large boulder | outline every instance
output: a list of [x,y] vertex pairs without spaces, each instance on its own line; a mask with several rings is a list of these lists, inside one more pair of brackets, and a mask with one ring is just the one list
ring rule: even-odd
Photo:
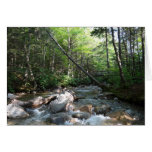
[[56,99],[51,102],[50,102],[49,106],[50,104],[50,109],[52,113],[61,112],[59,111],[64,111],[66,109],[66,105],[69,103],[72,103],[74,100],[74,98],[72,94],[66,91],[64,92],[57,97]]
[[28,101],[27,102],[15,99],[14,99],[10,102],[14,105],[24,107],[31,107],[33,103]]
[[15,99],[11,100],[11,103],[17,106],[26,107],[24,108],[30,107],[37,108],[44,104],[49,104],[52,100],[56,99],[57,95],[58,94],[54,94],[52,95],[47,96],[49,97],[44,98],[40,96],[28,101],[23,101]]
[[37,97],[29,102],[32,102],[32,107],[36,108],[39,107],[44,104],[49,104],[52,100],[56,99],[57,95],[58,94],[52,94],[54,95],[50,95],[46,98],[40,97],[42,96]]
[[44,104],[49,104],[51,101],[56,99],[58,95],[59,94],[51,94],[53,95],[49,95],[47,98],[43,99],[45,100]]
[[10,118],[24,118],[29,117],[29,115],[23,108],[18,105],[13,104],[9,104],[7,107],[7,117]]

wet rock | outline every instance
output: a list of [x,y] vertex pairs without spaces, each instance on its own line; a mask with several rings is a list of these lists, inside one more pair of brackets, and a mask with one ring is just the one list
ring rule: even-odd
[[9,104],[7,107],[7,117],[10,118],[24,118],[29,117],[29,114],[21,107],[14,104]]
[[78,122],[78,118],[71,118],[70,123],[75,124]]
[[19,96],[13,95],[15,94],[8,93],[8,94],[7,98],[12,100],[13,99],[17,98]]
[[62,113],[52,114],[51,116],[47,121],[49,120],[49,122],[59,125],[62,125],[66,122],[64,121],[69,121],[73,118],[71,116],[66,113],[60,112]]
[[43,97],[39,96],[40,97],[36,97],[34,100],[30,101],[34,104],[31,106],[35,108],[41,106],[44,102],[45,104],[45,101]]
[[109,112],[110,112],[111,108],[110,105],[106,104],[104,104],[100,106],[96,106],[94,109],[94,110],[96,113],[97,114],[104,114],[104,115]]
[[130,109],[127,109],[125,112],[132,116],[134,116],[134,112]]
[[24,107],[24,108],[31,107],[33,103],[32,102],[28,102],[27,100],[27,102],[15,99],[14,99],[10,102],[14,105]]
[[86,105],[79,108],[79,110],[83,112],[87,112],[91,114],[92,112],[92,108],[94,107],[90,104],[91,105]]
[[55,94],[51,95],[48,95],[50,96],[44,99],[44,101],[45,99],[44,104],[49,104],[51,101],[56,99],[58,95],[59,94]]
[[119,98],[115,97],[114,100],[117,101],[118,99]]
[[74,100],[74,98],[72,94],[66,91],[65,92],[61,94],[57,97],[58,98],[54,100],[50,103],[49,107],[50,105],[50,109],[52,113],[60,112],[61,111],[65,111],[66,106],[68,103],[72,103]]
[[49,97],[45,98],[44,98],[40,96],[35,98],[35,99],[27,101],[23,101],[15,99],[11,100],[11,103],[15,105],[18,105],[22,107],[27,107],[25,108],[30,107],[37,108],[43,105],[43,104],[47,104],[56,98],[57,95],[56,94],[54,95],[50,95]]
[[41,96],[35,98],[35,99],[28,101],[32,103],[32,107],[35,108],[39,107],[44,104],[48,104],[53,100],[57,98],[58,94],[52,94],[54,95],[50,95],[46,98],[41,97]]
[[82,119],[88,119],[91,115],[89,113],[85,112],[74,112],[72,115],[72,117]]
[[128,120],[132,121],[135,119],[132,117],[127,113],[123,110],[117,110],[117,111],[107,114],[108,117],[109,115],[109,117],[114,119],[117,120]]
[[81,121],[77,118],[72,118],[68,121],[65,121],[64,125],[81,125]]
[[66,104],[65,110],[68,112],[70,112],[74,111],[75,107],[76,106],[72,103],[67,103],[69,104]]

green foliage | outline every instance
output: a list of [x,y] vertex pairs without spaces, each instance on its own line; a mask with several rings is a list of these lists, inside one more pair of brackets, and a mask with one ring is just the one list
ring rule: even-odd
[[40,70],[39,68],[39,73],[37,74],[35,78],[38,86],[40,90],[41,89],[43,90],[48,89],[54,87],[56,87],[58,85],[58,81],[55,74],[52,73],[46,69],[41,68]]
[[20,91],[20,87],[24,84],[23,77],[21,71],[19,72],[8,72],[7,83],[8,89],[7,87],[9,93],[10,91],[12,93]]
[[[79,27],[52,27],[48,28],[32,27],[21,27],[19,28],[8,28],[7,34],[8,40],[7,49],[8,47],[8,91],[11,92],[29,91],[35,89],[34,84],[37,83],[37,89],[43,90],[58,86],[75,86],[83,84],[92,84],[91,80],[85,75],[83,75],[81,70],[77,69],[75,65],[62,53],[58,47],[54,42],[49,36],[46,31],[47,30],[51,33],[61,46],[73,60],[87,71],[93,75],[101,71],[110,72],[112,73],[96,78],[101,82],[105,82],[109,83],[116,88],[121,86],[122,84],[120,80],[120,74],[113,45],[112,42],[112,38],[110,28],[102,27],[91,28]],[[123,27],[125,28],[121,28],[121,38],[124,38],[124,42],[121,40],[122,69],[126,82],[127,87],[134,84],[143,82],[144,76],[144,66],[142,63],[142,53],[142,49],[141,27],[135,27],[127,28]],[[133,72],[133,64],[132,62],[133,58],[128,48],[127,52],[128,56],[128,65],[127,62],[126,50],[124,43],[125,43],[129,49],[129,44],[130,42],[134,48],[134,54],[135,66]],[[108,49],[109,57],[109,61],[110,69],[107,65],[107,61],[106,34],[107,36]],[[118,41],[115,36],[116,46],[118,49]],[[130,41],[130,30],[132,38]],[[33,74],[34,80],[32,77]]]

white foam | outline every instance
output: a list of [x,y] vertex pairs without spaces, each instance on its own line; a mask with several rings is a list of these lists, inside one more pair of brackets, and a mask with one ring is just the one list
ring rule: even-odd
[[102,125],[106,120],[110,119],[110,117],[106,117],[102,115],[94,115],[92,116],[84,122],[86,123],[84,124],[89,125]]

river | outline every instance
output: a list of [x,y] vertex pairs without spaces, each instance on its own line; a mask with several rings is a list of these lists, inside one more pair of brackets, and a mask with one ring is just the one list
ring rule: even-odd
[[[95,126],[98,125],[104,125],[108,126],[115,125],[144,125],[144,115],[145,115],[143,107],[131,104],[124,101],[118,100],[112,93],[108,92],[103,92],[102,89],[97,86],[89,85],[91,86],[81,86],[68,88],[68,89],[73,91],[77,97],[77,99],[73,102],[72,106],[74,106],[74,111],[73,109],[66,112],[64,111],[56,113],[51,113],[48,107],[48,105],[41,105],[40,107],[36,108],[25,108],[26,112],[30,115],[28,118],[16,119],[8,119],[8,125],[80,125],[78,126],[87,125]],[[19,100],[26,102],[30,101],[29,100],[39,96],[46,97],[54,93],[55,92],[48,91],[47,92],[36,94],[26,94],[19,98]]]

